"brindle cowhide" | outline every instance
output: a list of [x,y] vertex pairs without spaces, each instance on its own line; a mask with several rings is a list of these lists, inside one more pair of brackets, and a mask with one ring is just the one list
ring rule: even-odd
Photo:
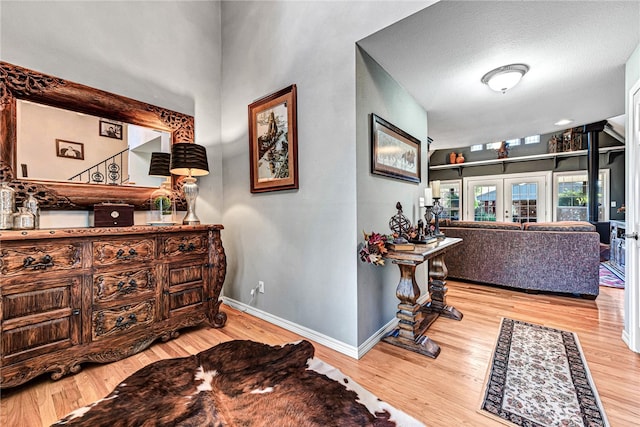
[[236,340],[223,343],[192,356],[158,361],[138,371],[123,381],[108,396],[73,412],[53,426],[199,426],[266,426],[271,427],[292,426],[423,426],[423,424],[379,399],[331,366],[314,357],[314,347],[307,341],[279,346],[271,346],[251,341]]

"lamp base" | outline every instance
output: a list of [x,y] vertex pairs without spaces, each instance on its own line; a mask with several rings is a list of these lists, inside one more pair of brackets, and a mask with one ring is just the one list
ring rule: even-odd
[[183,190],[187,204],[187,212],[182,222],[184,226],[185,225],[196,225],[201,223],[195,212],[196,201],[198,194],[198,187],[196,183],[196,179],[190,176],[184,179]]
[[194,215],[190,215],[188,213],[183,220],[182,223],[184,225],[196,225],[200,224],[200,220]]

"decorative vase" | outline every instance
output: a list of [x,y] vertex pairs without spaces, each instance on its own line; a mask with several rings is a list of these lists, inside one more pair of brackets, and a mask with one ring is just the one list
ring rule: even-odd
[[40,216],[40,212],[37,200],[32,192],[27,192],[28,196],[24,203],[24,207],[26,207],[28,211],[32,213],[34,217],[34,221],[35,229],[39,229]]
[[455,164],[456,162],[456,154],[455,152],[451,152],[449,155],[449,161],[451,164]]
[[17,212],[13,214],[13,229],[35,229],[35,219],[34,215],[30,212],[26,206],[21,206]]
[[176,209],[174,198],[171,189],[171,182],[168,180],[162,183],[161,187],[152,192],[150,198],[150,209],[148,213],[148,222],[154,225],[160,225],[164,224],[169,225],[175,223]]
[[465,161],[465,159],[462,153],[460,153],[456,159],[455,162],[458,164],[464,163]]

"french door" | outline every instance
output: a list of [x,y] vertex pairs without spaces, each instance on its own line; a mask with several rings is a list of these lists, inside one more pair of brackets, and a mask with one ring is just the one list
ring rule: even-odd
[[515,174],[485,177],[470,177],[464,179],[465,195],[464,219],[474,221],[537,222],[547,221],[549,217],[547,209],[551,200],[550,190],[551,172],[542,172],[540,173]]

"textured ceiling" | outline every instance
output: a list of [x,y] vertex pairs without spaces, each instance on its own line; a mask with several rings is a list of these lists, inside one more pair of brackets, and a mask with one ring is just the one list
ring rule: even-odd
[[[428,134],[434,140],[431,149],[458,147],[562,130],[552,124],[565,117],[576,121],[568,126],[578,126],[624,114],[624,64],[640,41],[640,0],[616,2],[534,1],[441,1],[360,41],[360,45],[425,108],[428,114]],[[531,69],[517,86],[504,94],[494,92],[479,81],[489,70],[511,63],[526,63]]]

